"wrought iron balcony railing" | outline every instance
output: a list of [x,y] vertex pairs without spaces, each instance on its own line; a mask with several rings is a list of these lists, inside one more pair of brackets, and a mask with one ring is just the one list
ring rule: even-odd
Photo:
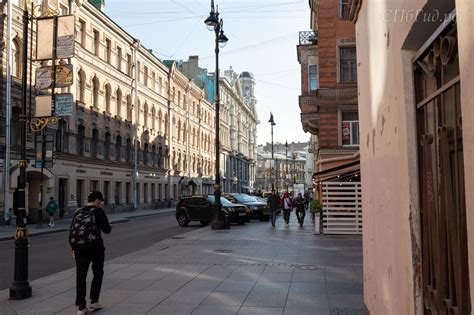
[[307,45],[316,44],[317,42],[317,33],[313,31],[300,31],[299,34],[299,44],[302,45]]

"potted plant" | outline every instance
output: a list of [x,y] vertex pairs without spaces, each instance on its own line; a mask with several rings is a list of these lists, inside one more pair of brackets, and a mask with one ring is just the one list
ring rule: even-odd
[[314,221],[316,213],[321,211],[322,207],[322,206],[321,202],[317,199],[313,199],[310,204],[310,211],[313,221]]

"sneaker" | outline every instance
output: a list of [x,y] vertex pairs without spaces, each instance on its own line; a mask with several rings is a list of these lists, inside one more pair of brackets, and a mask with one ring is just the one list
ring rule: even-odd
[[289,224],[287,223],[285,223],[285,227],[288,228],[289,226]]
[[95,303],[91,303],[89,306],[89,311],[92,311],[90,312],[102,309],[103,307],[100,303],[96,302]]
[[50,226],[53,227],[54,227],[54,222],[52,222]]
[[83,309],[79,308],[78,307],[77,315],[84,315],[89,314],[89,309],[86,307],[82,308]]

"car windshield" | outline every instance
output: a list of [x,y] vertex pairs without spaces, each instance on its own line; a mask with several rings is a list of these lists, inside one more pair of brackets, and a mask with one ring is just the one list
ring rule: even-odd
[[[221,200],[221,204],[225,206],[232,205],[232,203],[223,197],[221,197],[220,200]],[[215,196],[212,195],[208,195],[207,198],[210,203],[211,201],[211,204],[214,204],[215,200]]]
[[248,195],[234,195],[233,197],[240,203],[254,202],[257,201],[256,199]]

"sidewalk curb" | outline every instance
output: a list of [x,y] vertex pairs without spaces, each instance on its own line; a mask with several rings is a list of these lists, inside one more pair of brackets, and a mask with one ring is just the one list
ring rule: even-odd
[[158,213],[153,213],[138,215],[134,216],[132,215],[124,216],[124,218],[131,219],[145,217],[158,215],[162,214],[166,214],[171,213],[177,211],[173,209],[174,210],[160,212]]

